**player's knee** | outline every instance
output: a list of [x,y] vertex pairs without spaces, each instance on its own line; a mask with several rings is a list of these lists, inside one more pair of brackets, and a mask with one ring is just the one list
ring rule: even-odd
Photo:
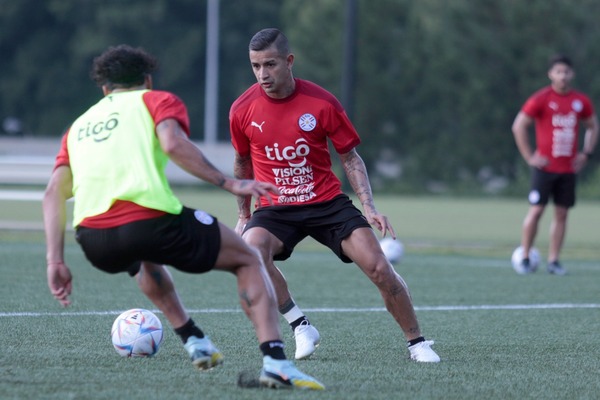
[[363,269],[371,281],[379,287],[386,285],[394,279],[395,273],[392,269],[390,265],[384,257],[378,257],[367,269]]

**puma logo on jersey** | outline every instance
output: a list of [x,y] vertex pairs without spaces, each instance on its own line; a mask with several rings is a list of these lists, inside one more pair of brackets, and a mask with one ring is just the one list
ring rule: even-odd
[[259,124],[253,121],[251,122],[251,126],[256,127],[260,130],[261,134],[263,132],[262,128],[262,124],[263,126],[265,122],[264,120],[261,124]]

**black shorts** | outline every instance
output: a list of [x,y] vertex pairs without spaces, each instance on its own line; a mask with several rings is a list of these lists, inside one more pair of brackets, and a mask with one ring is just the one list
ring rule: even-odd
[[138,272],[142,261],[169,265],[179,270],[192,273],[203,273],[213,268],[220,250],[220,231],[217,219],[205,212],[184,207],[180,215],[167,214],[161,217],[137,221],[113,228],[101,229],[78,227],[75,234],[76,239],[81,246],[87,259],[97,268],[109,273],[127,272],[132,276]]
[[569,208],[574,206],[576,197],[575,193],[576,189],[576,174],[572,173],[549,173],[533,167],[531,178],[531,189],[528,197],[530,205],[546,205],[551,196],[555,205]]
[[348,263],[353,262],[342,251],[341,242],[351,234],[355,229],[363,227],[371,228],[366,219],[346,195],[341,195],[331,200],[319,204],[284,206],[268,206],[257,209],[243,231],[256,227],[261,227],[267,230],[283,242],[284,248],[282,252],[274,256],[274,260],[284,260],[290,257],[296,245],[305,238],[309,236],[331,249],[343,262]]

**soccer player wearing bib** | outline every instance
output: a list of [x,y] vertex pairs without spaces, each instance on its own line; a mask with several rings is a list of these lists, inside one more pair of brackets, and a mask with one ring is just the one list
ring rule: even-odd
[[[258,82],[245,91],[233,104],[230,111],[230,133],[235,150],[234,175],[240,179],[254,179],[274,184],[279,190],[280,194],[270,194],[273,205],[265,198],[259,199],[254,209],[251,196],[238,196],[239,217],[236,229],[246,242],[259,249],[275,287],[280,311],[292,328],[296,341],[295,359],[308,358],[320,343],[320,334],[293,300],[284,277],[273,261],[288,259],[296,245],[309,235],[329,248],[345,263],[355,262],[379,290],[388,310],[401,328],[408,343],[410,356],[414,360],[424,362],[437,362],[441,359],[430,347],[433,342],[423,339],[407,286],[385,257],[371,225],[395,238],[395,233],[387,217],[376,211],[365,165],[355,149],[360,139],[339,101],[330,93],[313,83],[293,77],[292,70],[294,59],[285,36],[278,29],[265,29],[254,35],[249,44],[249,56],[252,69]],[[341,160],[347,176],[365,212],[364,216],[341,189],[341,182],[333,173],[328,141],[332,143]]]
[[[565,275],[566,271],[559,260],[567,228],[568,210],[575,205],[576,195],[576,175],[593,155],[598,137],[598,121],[591,100],[584,94],[572,89],[571,83],[575,75],[570,58],[559,54],[550,60],[548,75],[551,84],[539,90],[529,97],[514,120],[512,131],[520,154],[531,168],[531,188],[528,196],[530,207],[523,222],[521,242],[524,258],[515,268],[518,274],[527,274],[535,271],[529,263],[529,251],[533,247],[541,217],[550,198],[554,201],[554,214],[550,229],[550,239],[547,260],[547,272],[557,275]],[[529,143],[529,129],[535,123],[536,149],[532,149]],[[580,123],[585,129],[584,143],[580,152],[578,142]]]
[[94,60],[91,76],[102,89],[104,97],[75,120],[64,136],[51,178],[44,196],[43,204],[47,249],[47,278],[51,293],[64,306],[70,305],[71,273],[64,259],[64,241],[66,217],[66,200],[74,196],[74,224],[77,241],[91,265],[109,274],[126,272],[135,277],[141,290],[165,316],[181,338],[194,366],[203,370],[212,368],[222,363],[222,354],[188,315],[179,298],[166,264],[187,273],[200,274],[214,269],[229,272],[236,275],[241,306],[253,323],[263,356],[263,367],[259,379],[264,386],[324,389],[323,384],[300,371],[285,356],[280,332],[275,292],[260,257],[233,231],[208,213],[183,206],[171,190],[164,171],[169,159],[194,176],[220,187],[234,194],[260,197],[279,192],[273,184],[227,177],[214,167],[188,138],[190,131],[186,107],[178,97],[169,92],[152,90],[152,73],[158,64],[153,57],[141,49],[121,45],[110,48]]

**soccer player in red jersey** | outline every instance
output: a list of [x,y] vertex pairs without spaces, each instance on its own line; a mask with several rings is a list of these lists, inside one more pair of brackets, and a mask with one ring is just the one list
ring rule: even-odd
[[[551,196],[554,203],[554,215],[550,230],[550,242],[547,260],[547,269],[550,274],[565,275],[566,271],[558,260],[566,232],[568,211],[575,203],[576,175],[592,156],[598,139],[598,121],[592,102],[585,94],[572,89],[571,84],[575,74],[571,60],[563,55],[557,55],[550,60],[548,75],[551,84],[539,90],[529,97],[514,120],[512,129],[518,150],[532,170],[531,187],[529,194],[530,207],[523,223],[521,243],[523,250],[523,259],[520,265],[515,266],[516,271],[522,275],[536,271],[529,263],[529,252],[534,243],[540,219]],[[536,150],[532,150],[528,139],[529,128],[535,123]],[[580,124],[585,128],[584,144],[580,152],[578,143]]]
[[[344,263],[355,262],[378,288],[388,310],[401,328],[407,340],[411,358],[423,362],[437,362],[441,359],[431,348],[432,341],[425,340],[421,333],[407,286],[384,255],[371,225],[395,238],[395,233],[387,217],[379,213],[375,207],[365,165],[356,150],[360,139],[341,104],[331,93],[311,82],[293,77],[292,70],[294,59],[287,38],[278,29],[264,29],[254,35],[249,44],[249,58],[257,82],[243,93],[233,104],[230,111],[230,133],[235,150],[234,175],[239,179],[252,178],[277,185],[280,194],[271,196],[273,206],[264,199],[259,199],[253,211],[250,196],[238,196],[239,217],[236,229],[246,241],[260,251],[274,284],[281,312],[292,328],[296,341],[296,359],[309,358],[320,341],[320,335],[293,300],[284,277],[273,261],[289,258],[295,246],[308,235],[330,248]],[[341,191],[341,181],[333,173],[328,141],[332,143],[340,158],[347,177],[364,210],[364,216],[352,203],[349,197]]]

